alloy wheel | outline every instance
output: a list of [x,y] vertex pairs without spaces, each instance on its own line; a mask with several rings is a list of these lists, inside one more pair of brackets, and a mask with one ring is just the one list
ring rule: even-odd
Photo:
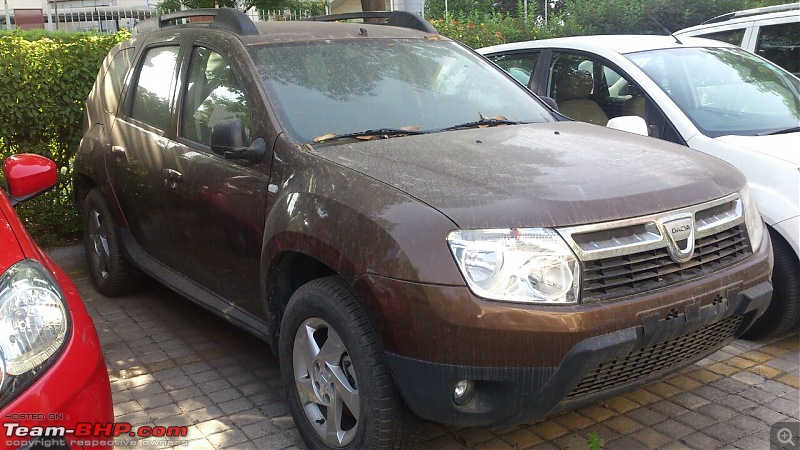
[[327,322],[318,318],[309,318],[300,325],[296,334],[293,347],[293,367],[298,395],[308,420],[323,441],[333,447],[342,447],[351,442],[357,432],[360,409],[360,401],[355,374],[349,354],[341,338]]

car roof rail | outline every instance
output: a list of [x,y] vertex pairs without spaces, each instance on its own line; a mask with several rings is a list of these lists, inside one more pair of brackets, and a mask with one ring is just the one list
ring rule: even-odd
[[438,34],[438,31],[428,22],[424,19],[411,13],[403,11],[362,11],[355,12],[309,17],[300,20],[313,21],[323,21],[327,22],[344,20],[359,19],[388,19],[381,24],[392,26],[414,29],[428,33],[433,33]]
[[231,8],[204,8],[200,9],[191,9],[155,16],[140,22],[134,27],[134,34],[138,34],[155,31],[159,31],[168,28],[182,25],[181,20],[199,17],[211,17],[211,21],[194,23],[193,25],[204,25],[212,28],[226,30],[239,35],[255,35],[259,34],[258,30],[252,20],[243,12],[237,9]]
[[702,22],[702,24],[708,24],[721,22],[735,18],[745,17],[770,13],[795,10],[796,9],[800,9],[800,2],[792,3],[757,8],[727,13]]

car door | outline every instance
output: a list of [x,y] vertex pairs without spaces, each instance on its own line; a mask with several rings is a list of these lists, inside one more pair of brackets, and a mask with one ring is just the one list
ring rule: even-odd
[[536,72],[538,79],[534,82],[537,87],[535,93],[555,99],[562,114],[574,119],[604,126],[610,118],[625,116],[635,116],[642,117],[648,125],[649,135],[684,145],[686,143],[661,110],[641,88],[636,79],[614,64],[597,55],[563,49],[552,49],[545,61],[539,61],[542,70]]
[[165,199],[173,232],[171,247],[175,255],[175,270],[237,307],[256,314],[260,311],[259,295],[260,255],[266,209],[267,184],[271,159],[268,155],[258,163],[226,158],[213,152],[210,147],[211,128],[223,121],[232,119],[241,121],[246,131],[246,143],[266,136],[266,132],[253,117],[266,117],[265,113],[258,114],[257,92],[245,90],[244,76],[246,54],[228,55],[206,44],[192,43],[188,48],[178,100],[179,114],[176,141],[165,156],[165,168],[170,178],[165,189]]
[[106,163],[112,188],[134,239],[149,255],[162,262],[168,261],[170,257],[169,245],[171,232],[165,210],[163,191],[164,180],[163,171],[163,155],[170,142],[164,133],[169,128],[180,49],[179,45],[156,45],[142,49],[121,113],[115,120],[110,132],[110,151],[106,156]]

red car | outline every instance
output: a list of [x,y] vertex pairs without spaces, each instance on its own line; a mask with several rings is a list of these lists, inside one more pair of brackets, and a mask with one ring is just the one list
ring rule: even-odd
[[81,423],[104,424],[113,422],[113,406],[108,376],[96,331],[76,288],[66,274],[37,246],[26,232],[12,206],[52,187],[57,181],[56,165],[48,159],[37,155],[13,155],[4,162],[3,169],[8,187],[8,196],[0,194],[0,434],[0,448],[18,449],[55,448],[112,448],[108,438],[76,437],[74,431]]

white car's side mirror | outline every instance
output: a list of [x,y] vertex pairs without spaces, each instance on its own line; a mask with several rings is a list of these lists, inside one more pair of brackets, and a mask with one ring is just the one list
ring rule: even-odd
[[610,128],[628,132],[645,136],[649,136],[648,130],[648,126],[643,118],[636,116],[622,116],[610,119],[607,124],[607,127]]

